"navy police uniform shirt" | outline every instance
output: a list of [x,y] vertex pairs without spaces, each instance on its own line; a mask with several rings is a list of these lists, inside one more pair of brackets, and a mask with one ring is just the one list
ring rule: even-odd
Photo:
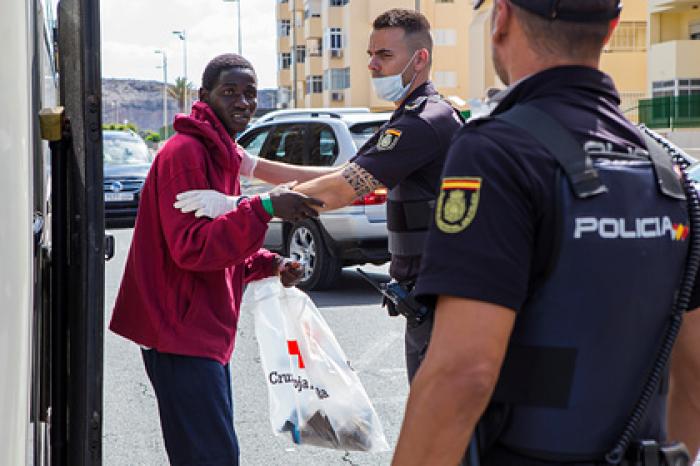
[[[415,89],[393,113],[389,121],[362,146],[355,157],[350,160],[364,169],[389,190],[393,190],[401,184],[411,183],[423,192],[428,192],[430,199],[435,199],[439,188],[440,178],[448,148],[453,135],[461,127],[462,122],[456,111],[447,103],[440,98],[432,83],[428,81]],[[414,280],[419,268],[420,256],[402,256],[393,254],[390,275],[398,280]],[[405,198],[401,201],[410,201],[414,199]],[[390,218],[388,228],[392,229]]]
[[[530,292],[546,274],[553,252],[553,244],[560,221],[556,219],[556,193],[560,186],[556,175],[558,163],[541,144],[523,130],[496,119],[486,118],[469,122],[456,134],[447,156],[433,224],[428,237],[416,288],[418,299],[432,303],[438,295],[447,295],[493,303],[517,311],[523,308]],[[610,77],[592,68],[570,66],[549,69],[524,79],[510,89],[491,114],[500,114],[521,103],[528,103],[558,120],[582,146],[589,141],[603,142],[615,151],[626,152],[630,149],[645,148],[641,134],[620,112],[618,95]],[[485,464],[512,465],[534,465],[557,464],[528,459],[497,445],[489,451]]]
[[[518,311],[527,297],[528,288],[547,272],[555,228],[555,173],[558,166],[553,157],[528,134],[503,122],[487,119],[468,122],[456,135],[449,150],[441,185],[441,193],[457,188],[470,195],[469,211],[458,231],[442,231],[455,227],[437,223],[431,226],[416,290],[422,300],[431,304],[438,295],[449,295],[494,303]],[[491,114],[503,113],[516,104],[530,102],[562,123],[582,145],[589,140],[610,144],[613,150],[625,151],[631,148],[645,148],[639,130],[623,116],[619,108],[620,100],[610,76],[588,67],[568,66],[546,70],[523,80],[510,89]],[[690,309],[700,307],[700,282],[696,282]],[[448,214],[450,206],[443,206],[443,215]]]
[[[470,122],[458,132],[449,151],[441,186],[441,199],[447,197],[453,203],[458,202],[450,196],[443,195],[451,190],[461,190],[468,210],[465,220],[456,226],[442,220],[457,206],[443,205],[438,201],[435,224],[431,227],[416,292],[428,302],[438,295],[449,295],[494,303],[518,311],[525,302],[530,284],[544,274],[549,261],[555,226],[555,173],[558,166],[554,158],[526,132],[497,120],[484,119]],[[517,103],[531,103],[563,124],[581,145],[592,140],[610,144],[617,151],[645,147],[639,132],[620,112],[618,95],[610,78],[602,72],[591,68],[572,66],[549,69],[524,79],[512,88],[494,110],[492,116],[504,112]]]

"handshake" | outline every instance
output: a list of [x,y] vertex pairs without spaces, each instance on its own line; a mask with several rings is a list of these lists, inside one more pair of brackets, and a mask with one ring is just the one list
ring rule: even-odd
[[[279,185],[268,193],[274,216],[290,222],[298,222],[308,218],[318,217],[318,210],[313,207],[322,208],[326,205],[320,200],[292,190],[296,182]],[[174,207],[184,213],[194,212],[195,217],[204,217],[215,218],[233,211],[243,199],[249,196],[229,196],[214,190],[192,190],[180,193],[176,197],[177,201],[174,203]]]
[[[180,193],[176,197],[174,207],[184,213],[194,212],[196,218],[204,217],[215,218],[235,210],[240,202],[248,196],[229,196],[214,190],[192,190]],[[298,222],[309,218],[318,216],[318,211],[315,207],[322,208],[325,204],[321,201],[292,190],[296,182],[278,186],[268,193],[273,215],[287,221]],[[305,272],[304,264],[288,258],[277,257],[277,271],[284,286],[289,287],[298,284],[304,276]]]

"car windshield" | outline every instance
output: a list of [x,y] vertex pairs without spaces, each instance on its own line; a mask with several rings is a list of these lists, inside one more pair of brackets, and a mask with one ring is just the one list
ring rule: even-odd
[[381,127],[386,121],[377,121],[375,122],[359,123],[352,126],[350,128],[351,135],[357,149],[363,146]]
[[150,162],[148,149],[144,142],[135,137],[127,135],[115,135],[105,134],[103,138],[103,153],[104,163],[110,165],[131,165],[146,164]]

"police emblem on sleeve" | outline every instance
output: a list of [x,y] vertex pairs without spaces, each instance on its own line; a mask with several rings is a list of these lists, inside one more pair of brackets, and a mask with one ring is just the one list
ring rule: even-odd
[[476,215],[479,202],[481,185],[482,181],[480,177],[467,177],[463,178],[444,178],[442,183],[435,214],[435,219],[437,227],[444,233],[459,233],[468,227]]
[[396,145],[402,133],[400,130],[389,128],[382,134],[377,143],[377,150],[389,150],[393,149]]

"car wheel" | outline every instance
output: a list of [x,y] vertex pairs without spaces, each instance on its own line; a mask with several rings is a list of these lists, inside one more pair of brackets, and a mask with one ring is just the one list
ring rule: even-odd
[[304,276],[298,286],[305,290],[320,290],[330,288],[339,277],[342,267],[340,258],[332,256],[328,251],[318,225],[312,221],[304,221],[293,226],[287,238],[287,246],[288,256],[292,259],[302,262],[305,266]]

